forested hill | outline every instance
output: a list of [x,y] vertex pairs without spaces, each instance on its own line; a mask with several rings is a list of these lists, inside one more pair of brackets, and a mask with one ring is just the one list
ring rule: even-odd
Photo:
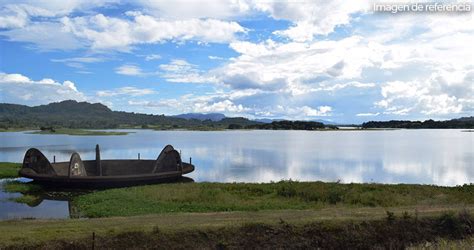
[[95,129],[138,127],[146,128],[148,127],[160,129],[178,129],[182,128],[191,129],[214,129],[226,128],[231,124],[238,124],[242,126],[246,126],[260,123],[243,118],[225,118],[219,121],[189,119],[160,115],[151,115],[128,112],[111,111],[107,106],[97,103],[78,102],[69,100],[56,103],[32,107],[23,105],[9,104],[0,104],[0,128],[29,128],[52,127],[56,128],[60,127],[65,128],[97,128]]
[[363,128],[397,128],[420,129],[432,129],[441,128],[439,129],[451,128],[474,129],[474,117],[472,116],[470,117],[466,117],[444,121],[424,120],[426,121],[405,121],[401,120],[381,121],[372,121],[361,124]]

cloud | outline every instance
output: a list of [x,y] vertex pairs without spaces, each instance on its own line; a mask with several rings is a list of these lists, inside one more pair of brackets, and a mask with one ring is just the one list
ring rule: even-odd
[[360,113],[356,114],[356,116],[360,117],[364,117],[377,116],[381,114],[378,112],[376,113]]
[[64,29],[64,27],[61,23],[55,22],[40,22],[38,23],[34,23],[21,28],[2,31],[0,31],[0,35],[5,36],[10,41],[32,43],[34,48],[42,51],[57,50],[73,50],[81,48],[83,46],[80,41],[71,33]]
[[325,79],[332,79],[324,84],[323,88],[330,89],[332,84],[337,81],[342,82],[350,80],[354,83],[342,83],[334,88],[344,88],[349,84],[353,87],[373,87],[373,84],[357,83],[353,80],[361,77],[362,70],[367,67],[374,66],[381,63],[383,60],[379,45],[364,42],[363,37],[354,36],[334,41],[319,41],[308,43],[290,42],[286,43],[269,40],[260,43],[244,42],[234,42],[230,44],[231,48],[241,55],[233,59],[229,63],[214,71],[221,82],[235,89],[256,88],[270,90],[279,89],[297,95],[304,94],[321,88],[317,85]]
[[[389,114],[405,115],[409,112],[416,112],[428,115],[436,115],[459,114],[463,112],[470,113],[470,106],[463,106],[467,104],[464,100],[470,99],[474,94],[472,87],[472,82],[467,78],[461,78],[459,83],[454,79],[437,78],[435,73],[432,77],[423,81],[398,81],[388,82],[383,85],[381,89],[382,100],[377,101],[375,105],[385,109],[384,113]],[[451,91],[444,89],[447,85],[460,85],[463,91]],[[451,87],[448,89],[452,90],[455,88]]]
[[0,10],[0,28],[8,29],[15,28],[20,28],[25,26],[28,22],[28,15],[24,10],[13,5],[8,5],[1,9]]
[[290,109],[289,115],[290,113],[290,115],[294,113],[296,114],[301,112],[305,117],[311,117],[330,116],[331,114],[332,108],[329,106],[322,106],[316,108],[316,109],[306,106],[302,106],[304,107],[299,107],[295,109]]
[[214,112],[218,112],[233,116],[242,116],[252,109],[250,108],[238,103],[233,102],[235,99],[230,97],[228,94],[216,95],[195,96],[191,94],[186,94],[178,98],[162,99],[157,101],[139,100],[129,100],[127,104],[134,106],[143,107],[156,113],[165,113],[169,114],[195,112],[205,113]]
[[106,90],[98,91],[97,90],[96,95],[100,97],[109,97],[121,95],[132,96],[132,97],[152,94],[156,94],[157,92],[151,89],[142,89],[134,87],[122,87],[112,90]]
[[225,58],[217,56],[208,56],[209,59],[214,60],[225,60]]
[[66,65],[73,68],[80,69],[79,73],[85,73],[83,72],[92,73],[87,71],[82,70],[86,68],[84,64],[102,62],[106,60],[105,58],[93,57],[73,57],[71,58],[51,59],[52,62],[64,63]]
[[225,101],[221,101],[212,103],[200,103],[198,102],[194,104],[194,111],[199,112],[203,112],[207,113],[212,112],[224,112],[237,113],[241,113],[249,109],[240,104],[236,105],[232,101],[228,100],[223,100]]
[[256,1],[256,9],[269,13],[274,19],[282,19],[291,21],[293,25],[287,29],[275,31],[275,34],[289,38],[293,41],[300,42],[312,41],[316,35],[327,35],[332,32],[338,26],[350,24],[352,14],[365,12],[369,6],[369,1],[364,1],[350,2],[342,0],[331,1],[317,0],[303,0],[301,1]]
[[126,64],[121,66],[120,66],[115,69],[115,73],[123,75],[134,76],[141,76],[145,75],[141,68],[135,65]]
[[57,82],[54,80],[47,78],[37,81],[32,80],[24,75],[18,74],[9,74],[0,72],[0,90],[2,94],[2,102],[11,103],[18,103],[30,105],[47,104],[47,103],[65,100],[71,100],[83,101],[87,100],[86,96],[81,92],[77,88],[73,82],[67,80],[62,83]]
[[163,73],[159,74],[169,82],[192,83],[205,83],[216,82],[212,77],[208,77],[203,74],[203,72],[198,69],[197,65],[192,64],[182,59],[173,59],[167,64],[162,64],[158,66]]
[[232,19],[247,14],[251,9],[251,1],[217,0],[209,0],[197,1],[179,0],[171,2],[164,0],[155,0],[151,1],[147,0],[138,0],[137,2],[144,7],[144,11],[148,14],[158,17],[162,17],[172,19],[204,18],[227,19]]
[[103,14],[98,14],[94,16],[70,17],[62,17],[60,22],[64,25],[64,29],[73,34],[78,38],[85,41],[85,46],[89,47],[93,50],[110,50],[129,51],[133,45],[144,44],[154,44],[172,40],[183,41],[197,41],[215,43],[229,42],[235,39],[237,33],[246,33],[245,29],[237,23],[210,19],[165,20],[146,15],[139,13],[133,13],[132,20],[104,16]]
[[146,61],[157,60],[161,59],[162,57],[158,54],[149,54],[151,55],[146,55],[145,58]]

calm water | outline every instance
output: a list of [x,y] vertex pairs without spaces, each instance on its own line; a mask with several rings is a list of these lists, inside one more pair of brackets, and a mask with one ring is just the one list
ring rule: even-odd
[[[457,130],[400,130],[378,131],[219,131],[213,132],[129,130],[135,132],[125,136],[79,136],[57,135],[36,135],[19,132],[11,133],[0,133],[0,161],[21,162],[25,151],[30,147],[37,147],[52,161],[54,155],[57,161],[69,161],[71,152],[75,151],[79,152],[83,160],[95,159],[95,144],[101,144],[101,159],[136,158],[139,152],[142,159],[155,159],[166,144],[171,144],[178,150],[182,151],[183,160],[188,161],[190,156],[196,167],[196,171],[188,175],[196,181],[235,182],[267,182],[288,179],[310,181],[320,180],[325,181],[395,183],[414,183],[444,185],[451,186],[474,182],[474,133]],[[49,217],[68,217],[68,204],[64,201],[53,201],[45,199],[38,205],[60,210],[57,214],[47,213]],[[0,218],[6,218],[5,214],[12,213],[12,209],[23,215],[21,208],[14,207],[26,205],[9,202],[8,194],[0,193]],[[45,217],[39,212],[32,217]]]

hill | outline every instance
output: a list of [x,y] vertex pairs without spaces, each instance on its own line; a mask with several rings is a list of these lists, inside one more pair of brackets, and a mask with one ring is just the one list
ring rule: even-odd
[[78,102],[69,100],[65,101],[32,107],[14,104],[0,104],[0,128],[31,128],[48,127],[100,129],[119,128],[129,128],[138,127],[145,128],[168,129],[222,129],[226,128],[231,124],[238,124],[245,126],[252,124],[259,124],[244,118],[225,118],[216,122],[209,120],[185,119],[177,117],[161,115],[152,115],[129,112],[113,111],[103,104],[98,103]]

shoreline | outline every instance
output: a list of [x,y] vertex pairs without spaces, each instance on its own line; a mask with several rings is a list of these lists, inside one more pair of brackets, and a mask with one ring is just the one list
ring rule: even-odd
[[[87,217],[62,219],[39,219],[31,218],[0,220],[0,248],[90,248],[92,243],[99,248],[125,246],[129,247],[152,248],[157,246],[206,248],[273,248],[277,246],[295,247],[287,242],[298,242],[302,248],[319,247],[327,248],[339,246],[345,248],[357,245],[363,248],[376,246],[387,247],[400,247],[415,246],[429,242],[435,244],[438,240],[452,244],[469,244],[473,234],[462,230],[473,222],[474,208],[473,184],[451,187],[415,184],[345,184],[341,183],[280,181],[271,183],[182,183],[160,184],[100,190],[69,196],[69,210]],[[12,181],[3,186],[3,191],[21,194],[14,202],[27,204],[38,195],[42,196],[49,192],[51,196],[68,194],[60,189],[47,190],[35,184]],[[92,232],[97,241],[92,241]],[[18,168],[19,164],[11,164]]]

